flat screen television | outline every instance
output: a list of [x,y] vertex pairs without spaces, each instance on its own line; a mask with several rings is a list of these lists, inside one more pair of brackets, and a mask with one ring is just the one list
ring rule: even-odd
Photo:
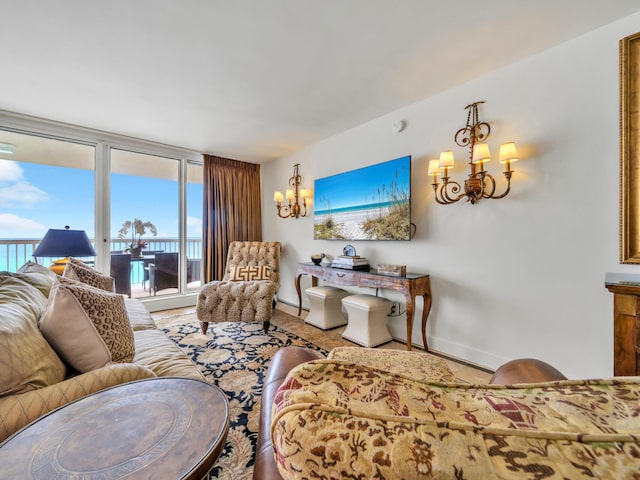
[[411,237],[411,156],[405,156],[400,158],[335,175],[314,180],[314,239],[333,240],[385,240],[408,241]]

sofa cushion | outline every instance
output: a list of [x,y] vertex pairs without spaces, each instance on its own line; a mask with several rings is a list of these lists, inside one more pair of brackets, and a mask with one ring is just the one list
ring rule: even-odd
[[109,292],[114,292],[115,290],[114,278],[104,275],[92,268],[88,266],[81,261],[74,258],[70,257],[63,273],[63,276],[80,281],[91,286],[102,289]]
[[367,367],[380,369],[393,374],[403,374],[408,372],[418,378],[429,379],[440,382],[455,382],[456,378],[451,371],[448,365],[443,359],[430,355],[426,355],[422,352],[408,352],[403,350],[375,349],[356,347],[338,347],[329,352],[327,359],[339,360]]
[[107,292],[96,288],[68,283],[69,284],[57,284],[52,290],[46,310],[40,320],[40,328],[51,345],[70,365],[80,372],[87,372],[114,362],[131,362],[135,353],[132,329],[127,314],[123,297],[119,294]]
[[139,365],[144,366],[150,369],[158,376],[181,376],[205,380],[200,371],[185,353],[170,339],[165,334],[159,330],[154,330],[146,329],[134,331],[135,347],[136,353],[133,362]]
[[37,322],[46,305],[46,298],[39,289],[17,277],[0,273],[0,396],[25,392],[54,384],[63,380],[66,373],[66,367],[38,329]]
[[157,325],[148,311],[140,300],[128,298],[124,297],[125,304],[130,323],[134,331],[150,329],[157,329]]
[[266,265],[244,266],[236,265],[232,265],[229,270],[230,274],[230,281],[242,281],[265,280],[269,280],[271,276],[271,270],[270,266]]

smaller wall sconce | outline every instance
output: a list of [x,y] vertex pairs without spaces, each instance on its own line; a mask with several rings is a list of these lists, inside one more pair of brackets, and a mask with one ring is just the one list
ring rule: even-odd
[[[295,218],[306,216],[307,211],[306,206],[307,199],[312,198],[312,190],[305,189],[301,189],[302,178],[299,174],[299,164],[295,164],[293,176],[289,180],[289,185],[293,189],[287,189],[284,197],[281,191],[274,192],[274,200],[277,205],[277,214],[282,218],[287,218],[291,217]],[[288,204],[282,205],[285,195],[287,200]],[[302,199],[302,207],[300,204],[300,199]]]
[[[493,176],[484,170],[484,164],[492,159],[487,141],[491,130],[489,123],[479,121],[478,110],[478,105],[485,102],[481,101],[470,104],[464,108],[468,111],[466,126],[457,131],[454,137],[456,144],[462,147],[469,146],[470,173],[464,184],[464,191],[460,194],[461,188],[459,183],[450,179],[448,175],[448,169],[454,166],[453,151],[445,151],[440,154],[440,160],[429,160],[428,174],[433,176],[433,186],[436,201],[440,204],[452,204],[466,197],[473,205],[483,198],[497,199],[506,197],[510,191],[510,182],[512,174],[511,163],[519,160],[515,144],[511,142],[501,145],[499,152],[499,163],[506,165],[503,173],[507,181],[507,188],[501,195],[496,195],[496,182]],[[437,176],[442,174],[443,184],[439,185]]]

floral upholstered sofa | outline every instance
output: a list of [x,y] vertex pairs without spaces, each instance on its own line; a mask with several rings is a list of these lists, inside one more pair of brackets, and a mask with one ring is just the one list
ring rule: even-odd
[[[601,380],[567,380],[550,365],[528,359],[507,364],[496,372],[492,381],[510,381],[534,372],[529,378],[554,380],[514,385],[475,385],[458,382],[441,359],[425,353],[357,348],[337,348],[324,358],[298,351],[288,353],[306,360],[296,365],[290,363],[290,371],[279,386],[265,385],[271,403],[269,425],[261,419],[260,428],[266,427],[269,432],[261,432],[254,479],[361,478],[398,479],[560,479],[594,478],[603,479],[640,478],[640,381],[636,377]],[[277,469],[270,468],[269,459]]]
[[[126,382],[157,376],[182,376],[203,379],[202,375],[188,357],[167,337],[157,327],[142,303],[109,291],[114,281],[93,271],[78,270],[77,276],[68,265],[64,277],[59,277],[44,266],[28,262],[16,273],[0,272],[0,442],[32,421],[52,410],[91,393]],[[88,285],[83,280],[95,280]]]

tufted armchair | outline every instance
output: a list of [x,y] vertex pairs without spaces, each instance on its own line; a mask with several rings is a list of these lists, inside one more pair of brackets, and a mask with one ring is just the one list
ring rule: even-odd
[[281,246],[279,242],[241,242],[237,241],[230,244],[223,279],[205,284],[200,291],[197,302],[196,314],[201,323],[202,332],[206,333],[209,322],[238,321],[248,322],[262,321],[266,333],[269,328],[275,302],[275,297],[280,285],[279,266]]

